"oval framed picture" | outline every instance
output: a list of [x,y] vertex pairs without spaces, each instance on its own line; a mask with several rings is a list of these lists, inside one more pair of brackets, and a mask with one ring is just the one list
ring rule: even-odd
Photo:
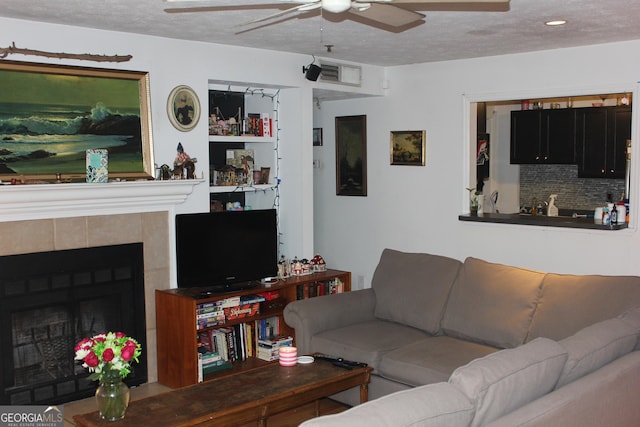
[[170,120],[174,127],[179,130],[184,132],[189,131],[195,127],[198,122],[200,115],[200,102],[195,92],[189,86],[181,85],[173,89],[170,94],[167,103],[167,113]]

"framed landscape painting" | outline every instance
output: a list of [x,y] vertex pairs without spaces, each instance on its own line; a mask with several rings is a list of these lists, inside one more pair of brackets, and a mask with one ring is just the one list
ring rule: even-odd
[[366,115],[352,116],[336,117],[335,121],[336,131],[336,194],[348,196],[367,196],[367,190],[366,137]]
[[8,61],[0,61],[0,179],[7,181],[14,179],[29,181],[84,181],[86,177],[86,150],[107,150],[109,179],[149,179],[153,177],[153,156],[150,118],[148,73],[116,70],[75,67]]
[[426,156],[425,150],[426,146],[426,131],[391,131],[391,165],[425,166]]

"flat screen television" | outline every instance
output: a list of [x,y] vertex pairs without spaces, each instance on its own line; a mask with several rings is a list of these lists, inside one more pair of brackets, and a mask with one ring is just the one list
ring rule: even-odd
[[259,280],[277,276],[278,248],[276,209],[263,210],[232,211],[220,212],[183,214],[176,215],[176,243],[177,283],[179,288],[199,288],[202,293],[216,293],[244,289],[256,286]]

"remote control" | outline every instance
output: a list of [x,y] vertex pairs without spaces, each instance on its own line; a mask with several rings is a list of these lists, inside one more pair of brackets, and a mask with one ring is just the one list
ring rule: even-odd
[[348,369],[352,369],[354,367],[366,367],[369,365],[366,363],[347,360],[343,358],[324,354],[317,354],[313,357],[320,359],[329,361],[333,363],[334,365]]

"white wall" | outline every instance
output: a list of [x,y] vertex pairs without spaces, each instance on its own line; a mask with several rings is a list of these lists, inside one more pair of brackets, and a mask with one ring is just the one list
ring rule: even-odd
[[[8,43],[14,41],[18,47],[50,52],[132,55],[132,60],[121,63],[97,62],[16,55],[11,55],[7,60],[82,66],[86,67],[120,69],[149,72],[154,163],[171,165],[176,155],[177,143],[181,142],[188,155],[199,158],[195,171],[199,178],[204,173],[205,183],[197,185],[185,203],[176,207],[176,213],[209,211],[208,124],[208,92],[210,83],[257,88],[281,89],[281,163],[282,185],[280,191],[280,204],[286,212],[281,219],[284,249],[287,256],[309,257],[313,255],[313,215],[311,158],[313,87],[333,87],[330,85],[306,81],[301,68],[312,60],[311,55],[302,55],[164,38],[0,18],[0,38]],[[180,132],[172,126],[167,117],[166,104],[169,93],[178,85],[189,85],[198,95],[202,108],[200,121],[191,132]],[[363,65],[363,84],[361,88],[340,87],[340,91],[367,94],[380,94],[383,68]]]
[[[315,171],[315,246],[331,266],[351,270],[354,275],[354,286],[368,286],[382,249],[386,247],[448,255],[460,259],[470,256],[547,271],[574,273],[640,274],[640,265],[636,259],[640,243],[635,220],[630,230],[612,232],[464,222],[458,221],[458,215],[468,209],[466,188],[471,184],[470,171],[474,153],[470,150],[469,103],[473,102],[629,91],[637,101],[640,72],[640,58],[634,54],[640,47],[640,41],[466,60],[405,66],[386,69],[389,88],[387,97],[322,103],[321,110],[315,110],[317,126],[323,127],[325,146],[314,148],[314,156],[324,167]],[[335,196],[334,118],[339,115],[367,114],[368,197]],[[427,163],[425,167],[389,165],[389,131],[425,129],[427,133]],[[638,193],[638,167],[640,160],[637,150],[633,154],[632,196]],[[638,141],[638,109],[634,109],[633,128],[634,140]],[[637,219],[637,203],[633,208],[633,214]],[[614,248],[616,256],[607,254]]]

